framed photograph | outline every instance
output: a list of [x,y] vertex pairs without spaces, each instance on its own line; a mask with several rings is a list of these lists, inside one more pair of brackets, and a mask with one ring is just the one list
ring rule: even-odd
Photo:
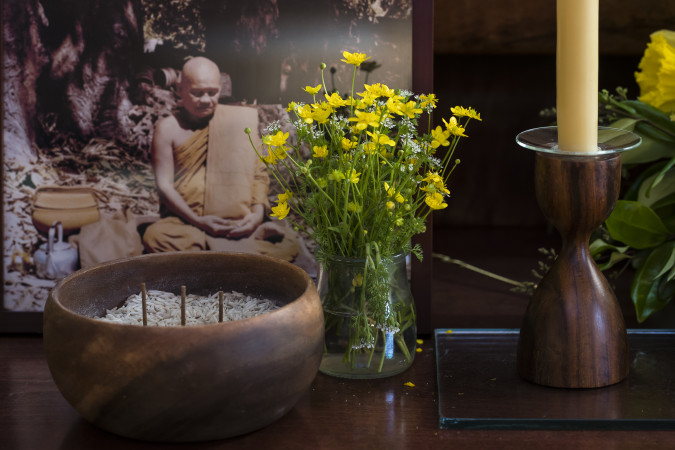
[[[304,87],[321,83],[318,67],[321,62],[328,64],[326,86],[347,92],[351,75],[340,61],[342,50],[367,53],[373,59],[358,75],[357,83],[379,82],[419,93],[433,92],[433,0],[300,0],[257,0],[249,2],[234,0],[186,0],[175,2],[152,0],[79,0],[65,3],[54,0],[8,0],[2,3],[3,112],[2,116],[3,202],[3,292],[0,307],[0,333],[41,332],[43,308],[51,288],[63,277],[81,267],[157,249],[149,244],[146,231],[163,217],[151,152],[156,122],[173,115],[180,105],[177,88],[183,63],[192,56],[204,56],[217,64],[221,73],[220,104],[244,106],[255,111],[253,119],[259,133],[271,122],[287,120],[286,105],[300,96]],[[424,261],[411,263],[413,294],[417,303],[419,333],[430,333],[431,222],[426,233],[417,238],[426,252]],[[312,242],[300,235],[297,250],[288,259],[302,266],[312,268]],[[267,195],[276,197],[274,180],[269,183]]]

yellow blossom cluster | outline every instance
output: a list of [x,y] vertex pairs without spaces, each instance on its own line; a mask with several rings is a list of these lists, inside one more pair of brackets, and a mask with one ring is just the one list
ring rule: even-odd
[[[360,253],[349,249],[375,242],[383,248],[387,248],[384,241],[391,241],[392,251],[406,245],[412,235],[424,231],[424,219],[430,211],[446,208],[450,192],[446,185],[451,170],[446,170],[446,164],[450,159],[460,138],[467,138],[466,127],[470,120],[481,120],[480,114],[474,109],[457,106],[451,109],[452,116],[424,134],[419,132],[420,118],[437,106],[438,100],[434,94],[415,95],[380,83],[364,84],[363,91],[346,95],[327,91],[324,83],[304,88],[311,97],[311,103],[291,102],[287,109],[296,119],[293,123],[297,132],[298,147],[288,145],[289,133],[275,128],[262,136],[264,151],[257,153],[284,188],[284,194],[279,194],[271,216],[281,221],[293,212],[308,224],[308,231],[320,246],[332,249],[337,254]],[[354,66],[354,70],[369,57],[361,53],[343,52],[343,62]],[[309,159],[300,158],[302,145],[309,150]],[[283,178],[282,172],[293,176],[289,181]]]
[[651,34],[651,41],[647,46],[642,59],[638,66],[641,71],[634,74],[641,91],[640,101],[651,105],[669,114],[675,113],[675,31],[663,30]]

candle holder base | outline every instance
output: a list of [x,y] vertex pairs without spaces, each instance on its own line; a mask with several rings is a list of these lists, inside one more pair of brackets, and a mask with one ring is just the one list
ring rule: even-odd
[[[524,139],[533,137],[526,132],[518,136],[518,143],[528,148],[538,150],[535,157],[535,189],[538,202],[543,213],[559,232],[563,242],[558,258],[539,284],[527,308],[521,328],[517,351],[517,365],[520,376],[528,381],[547,386],[565,388],[596,388],[618,383],[628,375],[629,363],[626,328],[621,310],[611,287],[592,259],[588,245],[591,233],[609,216],[619,195],[621,160],[617,148],[585,154],[573,154],[557,151],[554,138],[546,148],[537,139],[529,140],[527,145],[523,145]],[[635,143],[633,136],[623,136],[620,129],[623,149],[628,141]]]

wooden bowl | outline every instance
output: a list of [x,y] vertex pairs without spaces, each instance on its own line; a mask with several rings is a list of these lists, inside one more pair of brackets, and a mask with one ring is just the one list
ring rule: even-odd
[[[323,350],[324,323],[321,303],[311,278],[300,268],[280,260],[258,255],[211,252],[181,252],[146,255],[114,261],[76,272],[59,282],[52,291],[45,307],[43,332],[47,361],[54,380],[65,399],[88,421],[112,433],[142,440],[172,442],[192,442],[218,439],[242,434],[264,427],[287,413],[307,390],[317,373]],[[143,282],[148,288],[178,293],[183,284],[189,293],[204,295],[231,290],[274,300],[283,307],[250,319],[196,326],[163,327],[117,324],[94,319],[104,315],[106,310],[119,305],[130,295],[140,291]]]

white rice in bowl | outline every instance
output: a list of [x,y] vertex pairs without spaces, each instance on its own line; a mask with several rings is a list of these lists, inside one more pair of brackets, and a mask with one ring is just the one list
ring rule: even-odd
[[[156,290],[148,290],[146,297],[147,326],[181,326],[181,296],[168,292]],[[277,304],[270,300],[251,297],[238,292],[224,292],[223,311],[223,322],[237,320],[254,317],[280,308]],[[219,322],[219,292],[208,296],[200,296],[188,293],[185,298],[185,306],[186,326],[195,325],[200,325]],[[105,315],[98,319],[114,323],[143,325],[142,293],[138,293],[127,298],[123,305],[106,311]]]

